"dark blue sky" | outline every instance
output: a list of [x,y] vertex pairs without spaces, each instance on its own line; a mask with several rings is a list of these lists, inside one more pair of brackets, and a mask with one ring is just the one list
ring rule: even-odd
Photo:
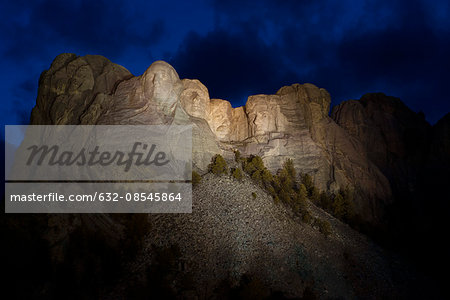
[[253,2],[192,0],[186,1],[133,1],[129,3],[117,1],[59,1],[53,0],[31,1],[16,0],[0,2],[0,52],[1,60],[0,83],[2,104],[1,115],[3,124],[21,124],[27,122],[36,98],[38,78],[41,72],[49,67],[54,57],[63,52],[71,52],[79,55],[100,54],[125,67],[138,76],[156,59],[166,60],[175,67],[181,78],[198,78],[208,87],[211,97],[230,100],[234,106],[243,105],[250,94],[276,92],[281,86],[299,82],[311,82],[330,91],[334,105],[348,99],[359,99],[362,94],[369,92],[380,92],[399,97],[415,111],[423,110],[429,122],[434,123],[450,110],[450,97],[448,91],[450,80],[450,1],[395,1],[347,1],[285,1],[263,0]]

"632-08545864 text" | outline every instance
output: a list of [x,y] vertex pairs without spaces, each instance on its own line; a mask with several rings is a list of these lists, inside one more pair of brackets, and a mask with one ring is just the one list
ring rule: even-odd
[[10,201],[14,202],[18,201],[27,202],[35,201],[40,202],[64,202],[68,201],[87,202],[102,201],[111,202],[118,202],[122,200],[129,201],[145,201],[156,202],[163,201],[161,202],[170,201],[170,202],[177,201],[182,201],[182,197],[181,193],[165,193],[167,192],[159,193],[158,192],[152,193],[125,193],[123,196],[118,193],[99,193],[95,192],[94,194],[71,194],[67,196],[61,193],[55,193],[41,194],[31,193],[33,194],[14,194],[10,195]]

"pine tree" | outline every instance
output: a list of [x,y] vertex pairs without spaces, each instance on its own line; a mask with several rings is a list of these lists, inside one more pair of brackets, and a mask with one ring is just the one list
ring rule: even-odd
[[231,174],[233,177],[234,178],[239,181],[242,179],[242,173],[240,169],[238,168],[234,168],[231,173]]
[[280,189],[289,192],[293,189],[293,182],[287,170],[283,168],[284,169],[279,170],[278,175],[278,181],[280,185]]
[[303,214],[307,212],[306,205],[307,197],[307,193],[306,189],[304,185],[300,185],[299,190],[299,191],[295,193],[292,189],[293,195],[292,193],[293,201],[293,207],[292,207],[294,211],[295,212],[299,214]]
[[301,183],[304,184],[309,194],[310,193],[311,193],[313,186],[314,186],[312,178],[310,175],[305,173],[306,174],[301,174]]
[[296,171],[294,167],[293,160],[288,158],[288,159],[285,160],[283,164],[283,169],[286,170],[287,175],[289,176],[292,182],[294,182],[296,179]]
[[252,173],[251,178],[259,184],[262,182],[262,177],[261,172],[260,170],[256,170]]
[[346,206],[345,202],[344,197],[342,197],[341,193],[337,193],[334,199],[333,204],[333,212],[334,216],[340,219],[344,219],[345,218],[347,213],[346,210]]
[[304,184],[300,184],[299,190],[298,192],[299,198],[302,202],[306,202],[307,198],[307,189],[305,185]]
[[250,156],[252,157],[248,158],[243,167],[245,172],[249,174],[250,176],[256,171],[262,171],[265,167],[262,159],[258,156]]
[[192,171],[192,185],[195,186],[199,184],[202,178],[200,174],[199,175],[196,171]]
[[332,210],[331,209],[332,204],[331,197],[324,191],[323,190],[320,194],[320,206],[324,209],[328,211]]
[[237,162],[239,162],[241,158],[241,154],[239,150],[234,150],[235,160]]
[[319,205],[320,203],[320,199],[321,195],[318,188],[314,186],[312,187],[310,198],[311,200],[314,204]]
[[264,186],[264,187],[268,188],[271,187],[273,180],[273,176],[271,172],[266,168],[265,167],[261,174],[262,178],[262,182]]
[[282,202],[286,204],[291,205],[292,203],[292,201],[290,193],[285,190],[281,190],[279,193],[279,198],[281,201]]
[[228,167],[226,161],[219,153],[212,158],[212,161],[210,165],[209,166],[209,170],[214,174],[219,175],[224,174],[228,174]]

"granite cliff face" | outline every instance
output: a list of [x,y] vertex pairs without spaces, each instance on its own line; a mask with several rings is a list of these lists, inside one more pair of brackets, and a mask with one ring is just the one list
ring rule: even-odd
[[360,140],[364,147],[364,151],[367,156],[383,173],[390,180],[392,187],[396,193],[414,193],[417,186],[417,174],[426,159],[428,153],[427,148],[429,144],[428,137],[432,128],[425,120],[423,116],[412,111],[397,98],[379,94],[366,94],[358,101],[354,100],[346,101],[335,107],[332,112],[332,118],[352,136]]
[[450,207],[448,201],[448,192],[445,187],[450,181],[450,114],[445,116],[433,126],[427,123],[422,113],[416,113],[411,110],[397,98],[387,96],[381,93],[365,94],[360,100],[352,100],[346,101],[335,107],[332,112],[332,118],[354,138],[359,140],[364,147],[360,150],[370,161],[374,163],[389,181],[394,200],[387,214],[387,222],[389,229],[389,236],[393,244],[402,244],[411,253],[415,253],[418,260],[429,252],[431,265],[441,265],[449,250],[447,246],[431,250],[421,247],[416,247],[417,244],[429,245],[440,239],[444,228],[449,227],[445,223]]
[[124,68],[112,63],[104,57],[88,55],[84,57],[78,57],[73,54],[60,54],[54,61],[49,70],[43,72],[40,79],[37,103],[31,114],[31,123],[36,125],[53,124],[63,125],[68,124],[128,125],[151,124],[194,124],[193,131],[193,160],[198,162],[201,169],[205,168],[213,155],[220,152],[214,136],[205,119],[194,113],[191,117],[185,111],[182,104],[190,100],[190,106],[186,104],[186,109],[192,111],[199,111],[190,90],[200,92],[196,85],[202,83],[191,81],[195,88],[190,88],[187,81],[182,82],[173,68],[167,63],[160,61],[154,62],[141,76],[135,77]]
[[77,57],[73,54],[62,54],[55,59],[50,68],[41,75],[37,103],[32,112],[30,124],[193,124],[193,161],[196,168],[204,171],[213,155],[219,153],[231,158],[236,148],[246,155],[260,155],[270,170],[276,171],[286,158],[292,158],[297,169],[312,176],[315,183],[320,189],[332,192],[342,187],[350,186],[356,190],[356,210],[363,219],[372,224],[381,224],[384,207],[391,200],[391,192],[387,179],[368,158],[363,145],[328,117],[331,97],[326,90],[310,84],[298,84],[282,87],[275,95],[260,95],[250,96],[245,106],[233,108],[228,101],[220,99],[210,99],[207,88],[198,80],[185,79],[181,80],[175,70],[167,63],[160,61],[155,62],[140,76],[135,77],[123,68],[100,56]]

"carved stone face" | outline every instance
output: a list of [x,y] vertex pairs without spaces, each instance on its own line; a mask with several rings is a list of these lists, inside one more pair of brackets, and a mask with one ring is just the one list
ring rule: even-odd
[[211,99],[211,110],[209,118],[209,123],[211,128],[216,135],[220,140],[228,140],[229,136],[231,132],[231,104],[227,101],[219,99]]
[[254,96],[251,96],[248,103],[246,107],[249,118],[250,132],[255,136],[267,134],[267,133],[277,131],[276,120],[278,113],[278,108],[276,102],[271,99],[270,100],[270,96],[264,95],[258,95]]
[[172,66],[162,61],[156,61],[149,67],[143,75],[143,86],[146,97],[151,98],[156,102],[158,109],[165,114],[169,114],[173,112],[179,97],[182,91],[183,87],[178,75]]
[[257,135],[264,132],[271,131],[271,129],[275,130],[274,121],[266,110],[261,110],[263,111],[257,111],[254,119],[255,131],[256,135]]
[[193,114],[195,114],[204,119],[208,117],[210,110],[210,102],[209,97],[204,96],[200,95],[196,95],[193,99],[192,110]]
[[184,89],[180,97],[181,103],[186,112],[190,115],[198,118],[207,119],[210,112],[210,101],[208,91],[198,80],[194,80],[184,79],[183,82]]

